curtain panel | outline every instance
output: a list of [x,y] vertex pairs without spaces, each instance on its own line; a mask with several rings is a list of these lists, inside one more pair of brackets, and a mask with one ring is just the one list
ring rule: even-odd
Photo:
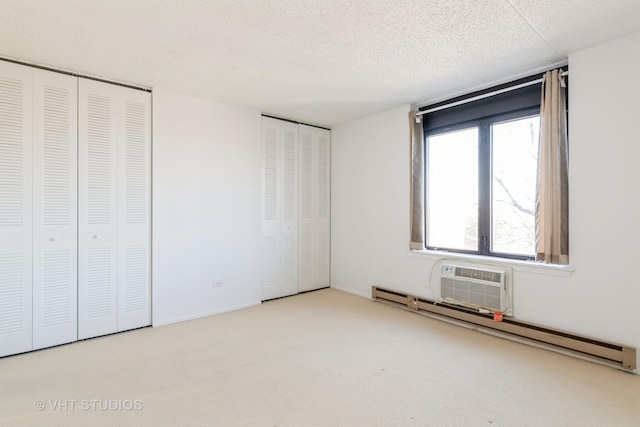
[[411,185],[410,218],[411,235],[410,245],[410,249],[424,249],[425,245],[425,219],[424,214],[425,210],[424,203],[425,186],[424,153],[424,138],[422,120],[416,121],[416,111],[413,110],[409,112],[409,120],[411,155],[411,174],[410,181]]
[[539,143],[536,206],[536,260],[554,264],[569,264],[568,215],[568,154],[566,100],[565,88],[562,79],[561,70],[551,70],[543,76],[540,121],[540,139]]

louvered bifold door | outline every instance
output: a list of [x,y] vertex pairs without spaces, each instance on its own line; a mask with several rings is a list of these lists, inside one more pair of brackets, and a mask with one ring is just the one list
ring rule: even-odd
[[78,273],[78,338],[82,339],[117,332],[117,141],[116,114],[119,87],[82,78],[78,81]]
[[330,131],[322,129],[316,129],[317,139],[316,150],[317,168],[317,203],[315,208],[317,213],[316,226],[316,288],[330,287],[330,191],[331,187],[330,180]]
[[0,356],[32,350],[32,69],[18,65],[0,61]]
[[279,238],[280,230],[279,200],[280,196],[280,178],[278,172],[278,154],[279,150],[278,143],[279,122],[269,118],[262,118],[262,125],[262,204],[262,296],[263,301],[281,296],[280,285],[282,275],[279,256],[281,243]]
[[150,93],[126,88],[119,88],[118,115],[118,300],[118,331],[151,325],[150,294],[150,159],[151,125],[150,116],[151,102]]
[[67,75],[34,69],[33,116],[33,328],[33,348],[37,349],[77,340],[77,78]]
[[330,131],[312,126],[300,125],[300,227],[299,260],[299,291],[306,291],[318,289],[330,286]]
[[263,117],[262,122],[262,148],[263,159],[262,182],[262,299],[266,300],[298,293],[298,244],[297,240],[298,229],[298,124]]
[[316,264],[315,260],[316,242],[315,233],[317,202],[316,194],[317,180],[317,162],[314,153],[315,149],[314,134],[311,127],[301,125],[299,136],[299,155],[300,161],[299,166],[300,174],[299,185],[300,189],[299,204],[299,286],[300,292],[316,289]]
[[282,180],[283,184],[282,217],[281,237],[282,241],[281,251],[282,269],[282,297],[298,293],[298,238],[299,234],[298,209],[298,172],[298,125],[283,122],[288,126],[283,126],[283,157]]

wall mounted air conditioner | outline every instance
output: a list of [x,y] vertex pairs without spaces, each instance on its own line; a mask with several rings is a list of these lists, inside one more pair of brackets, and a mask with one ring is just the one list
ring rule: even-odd
[[442,261],[440,265],[440,285],[441,297],[444,302],[461,305],[473,308],[488,310],[492,312],[500,311],[506,315],[513,315],[511,283],[511,269],[493,266],[458,262]]

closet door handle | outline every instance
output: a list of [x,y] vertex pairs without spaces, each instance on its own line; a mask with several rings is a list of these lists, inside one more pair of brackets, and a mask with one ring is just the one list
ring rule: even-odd
[[57,237],[51,237],[50,236],[49,241],[54,242],[58,241],[60,239]]
[[91,237],[95,240],[103,239],[102,238],[102,236],[97,234],[95,235],[94,235]]

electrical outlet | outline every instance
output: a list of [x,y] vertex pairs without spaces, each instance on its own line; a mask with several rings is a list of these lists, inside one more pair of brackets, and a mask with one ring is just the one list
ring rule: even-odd
[[214,280],[212,283],[212,287],[215,288],[219,288],[224,286],[224,284],[223,280]]

